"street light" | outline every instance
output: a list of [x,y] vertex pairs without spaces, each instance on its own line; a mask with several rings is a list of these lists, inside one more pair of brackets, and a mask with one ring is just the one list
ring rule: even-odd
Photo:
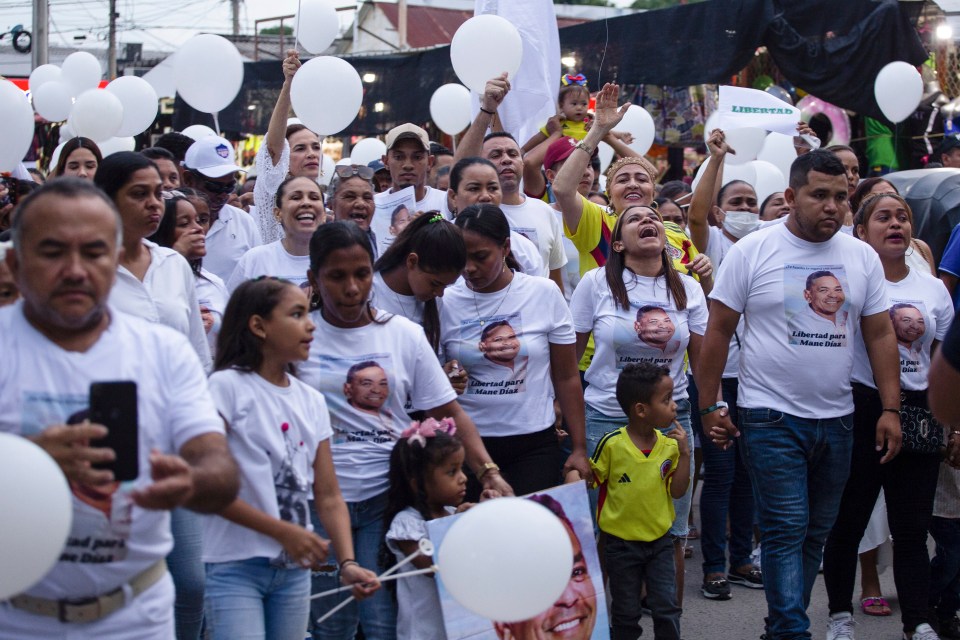
[[937,40],[951,40],[953,36],[953,29],[951,25],[946,23],[942,23],[936,27],[935,33]]

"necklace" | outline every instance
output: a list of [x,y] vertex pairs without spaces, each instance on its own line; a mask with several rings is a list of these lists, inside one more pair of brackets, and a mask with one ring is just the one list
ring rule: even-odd
[[[393,292],[397,300],[402,312],[402,315],[407,318],[413,320],[412,315],[408,314],[403,303],[402,299],[399,294],[391,289],[391,292]],[[414,305],[416,309],[416,301]]]
[[[510,281],[502,297],[493,312],[489,317],[495,317],[509,294],[512,284],[515,279],[515,275]],[[481,327],[485,325],[485,320],[481,318],[476,295],[476,291],[471,289],[473,295],[473,299],[478,320]]]

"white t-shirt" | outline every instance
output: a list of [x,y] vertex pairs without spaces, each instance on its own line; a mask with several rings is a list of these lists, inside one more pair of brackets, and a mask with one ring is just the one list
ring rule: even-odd
[[215,357],[218,337],[222,326],[223,314],[229,298],[229,294],[223,282],[219,277],[205,269],[201,268],[200,276],[195,276],[197,300],[199,305],[207,307],[213,316],[214,321],[210,331],[206,334],[211,356]]
[[623,274],[631,310],[626,311],[616,305],[606,281],[606,269],[601,267],[587,272],[575,291],[571,305],[575,330],[579,333],[593,332],[596,351],[584,378],[590,383],[585,392],[585,401],[594,408],[611,417],[626,417],[615,397],[618,374],[628,363],[651,362],[669,369],[674,383],[674,400],[686,399],[688,395],[685,356],[691,333],[703,336],[707,323],[706,301],[698,283],[690,276],[680,275],[687,297],[686,310],[678,310],[664,279],[637,275],[625,269]]
[[[370,301],[374,308],[407,318],[412,322],[422,326],[425,308],[425,303],[418,301],[415,296],[400,294],[392,290],[384,280],[380,272],[374,272]],[[442,298],[436,298],[437,307],[442,309]]]
[[55,424],[80,423],[87,415],[91,382],[130,381],[137,382],[139,478],[119,485],[111,496],[102,491],[98,501],[91,500],[89,491],[72,490],[73,520],[67,543],[52,571],[26,593],[48,599],[81,598],[105,594],[130,580],[169,553],[173,544],[168,511],[141,509],[133,504],[129,492],[152,484],[149,457],[152,449],[175,455],[188,440],[209,433],[223,433],[223,426],[209,395],[206,377],[192,349],[182,334],[160,324],[147,322],[111,308],[110,325],[86,352],[65,351],[46,338],[24,318],[22,302],[0,309],[0,351],[5,355],[0,374],[0,431],[30,437]]
[[[561,272],[564,297],[569,305],[574,291],[581,278],[579,267],[579,253],[572,241],[564,235],[562,240],[566,258],[566,262]],[[562,212],[554,210],[554,214],[562,230]]]
[[[716,270],[719,266],[734,243],[724,234],[722,230],[713,226],[708,226],[708,232],[709,236],[707,248],[705,252]],[[737,378],[739,370],[740,340],[744,332],[743,320],[741,317],[734,335],[731,339],[729,347],[727,360],[722,374],[722,378]]]
[[241,257],[227,283],[227,288],[231,293],[241,284],[247,280],[261,276],[270,276],[285,279],[302,288],[309,286],[307,275],[309,269],[310,255],[298,256],[290,254],[283,245],[281,239],[269,244],[255,247],[251,249]]
[[[416,201],[414,205],[415,211],[409,211],[409,215],[413,216],[418,212],[425,212],[434,210],[439,211],[446,220],[452,220],[453,216],[448,207],[447,192],[426,185],[424,198]],[[396,238],[390,230],[392,213],[379,208],[374,214],[371,224],[371,229],[374,233],[376,238],[375,248],[378,256],[383,254]],[[387,192],[375,194],[375,200],[378,204],[394,195],[400,189]],[[416,196],[410,196],[411,200]],[[409,209],[409,199],[407,205]]]
[[550,345],[576,343],[569,309],[554,282],[516,272],[508,289],[486,294],[471,291],[462,280],[447,290],[441,318],[441,347],[444,361],[456,360],[469,375],[467,389],[459,398],[460,403],[473,420],[482,436],[489,437],[526,434],[543,430],[554,423],[553,399],[555,395],[551,378]]
[[522,272],[528,275],[548,278],[549,272],[536,244],[526,237],[516,232],[511,230],[510,235],[510,247],[511,253],[518,263]]
[[[238,497],[265,514],[312,530],[308,502],[313,496],[313,469],[318,445],[331,437],[329,416],[323,396],[300,381],[288,375],[289,387],[277,387],[256,373],[233,370],[213,372],[209,380],[211,394],[218,411],[229,426],[227,437],[230,450],[239,465],[241,482]],[[204,516],[203,562],[225,562],[261,557],[277,561],[282,566],[290,566],[290,559],[275,539],[216,515]]]
[[388,489],[389,456],[401,432],[409,426],[408,411],[433,409],[455,400],[457,396],[428,342],[421,327],[400,316],[393,316],[378,310],[376,321],[362,327],[348,329],[335,327],[324,320],[320,311],[313,312],[310,317],[317,326],[311,346],[309,359],[299,366],[301,380],[324,395],[330,412],[333,432],[331,447],[342,494],[347,502],[358,502],[381,494]]
[[[744,315],[745,330],[741,338],[741,350],[738,405],[745,408],[770,408],[800,417],[814,419],[843,416],[853,412],[850,377],[853,361],[853,332],[861,317],[886,311],[888,305],[882,267],[876,253],[868,244],[839,232],[823,243],[812,243],[798,238],[783,224],[768,227],[750,234],[734,245],[720,266],[711,298]],[[820,276],[811,280],[812,292],[807,292],[807,280],[819,272]],[[807,297],[823,311],[815,314]]]
[[142,282],[124,267],[119,265],[116,281],[110,293],[109,301],[111,305],[122,311],[155,323],[160,323],[178,331],[188,338],[205,370],[209,371],[212,367],[210,351],[200,312],[195,283],[195,275],[185,258],[172,249],[160,246],[143,239],[143,243],[150,253],[151,260]]
[[[928,386],[931,344],[935,340],[943,340],[954,317],[954,306],[944,283],[927,272],[911,269],[906,278],[898,282],[885,281],[891,306],[892,320],[897,337],[900,362],[900,382],[902,390],[925,390]],[[868,356],[861,332],[857,330],[852,380],[876,388]]]
[[204,267],[218,276],[226,283],[240,258],[251,249],[262,244],[257,222],[247,213],[241,209],[225,204],[206,235],[207,254],[204,259]]
[[[436,579],[430,575],[416,575],[397,581],[397,601],[398,605],[397,640],[445,640],[446,636]],[[406,557],[395,542],[399,541],[413,541],[418,542],[422,539],[429,538],[425,519],[416,509],[409,507],[395,515],[386,534],[386,544],[398,562]],[[447,507],[448,511],[452,513],[455,509]]]
[[523,196],[525,201],[519,205],[513,205],[501,204],[500,207],[508,220],[511,230],[528,238],[538,247],[542,259],[548,270],[561,269],[567,262],[562,242],[564,237],[562,226],[552,207],[541,200]]

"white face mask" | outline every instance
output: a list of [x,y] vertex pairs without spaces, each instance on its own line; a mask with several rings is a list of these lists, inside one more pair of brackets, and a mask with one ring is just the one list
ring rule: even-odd
[[759,213],[752,213],[748,211],[732,211],[724,213],[723,229],[739,240],[758,228],[760,224],[760,218]]

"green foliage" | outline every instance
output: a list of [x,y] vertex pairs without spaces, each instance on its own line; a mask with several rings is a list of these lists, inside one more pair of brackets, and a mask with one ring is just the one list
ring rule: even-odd
[[[280,35],[282,29],[278,26],[272,27],[265,28],[260,31],[260,35]],[[283,36],[293,35],[293,28],[289,26],[283,26]]]

